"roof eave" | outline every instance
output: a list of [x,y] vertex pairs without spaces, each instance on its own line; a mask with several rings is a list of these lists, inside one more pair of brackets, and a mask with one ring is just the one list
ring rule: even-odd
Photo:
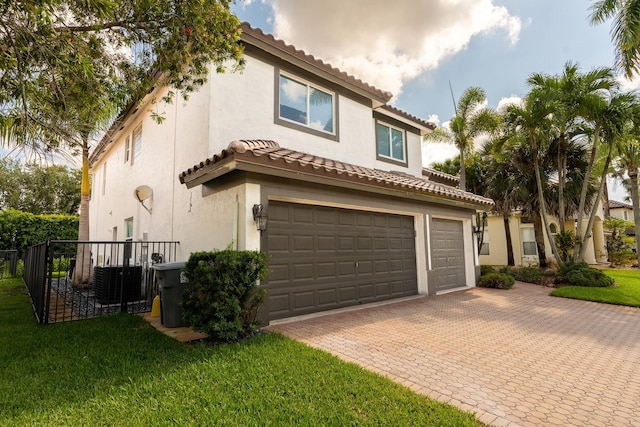
[[377,194],[404,198],[424,202],[429,202],[461,208],[475,210],[479,209],[484,210],[488,208],[493,204],[459,199],[417,190],[407,186],[388,184],[390,185],[375,185],[357,181],[352,181],[291,170],[273,165],[266,165],[250,161],[235,154],[231,154],[221,161],[203,167],[197,171],[179,179],[190,189],[220,177],[235,170],[255,173],[264,175],[290,179],[348,189],[364,191]]
[[[393,98],[391,93],[381,91],[373,87],[367,88],[354,84],[350,81],[352,77],[346,79],[342,77],[344,73],[334,68],[335,72],[329,72],[323,67],[318,66],[318,64],[300,51],[296,51],[300,55],[293,55],[291,52],[292,46],[282,45],[281,41],[275,39],[271,41],[268,35],[260,36],[261,30],[251,28],[243,24],[243,31],[241,36],[241,40],[246,43],[256,47],[276,57],[333,83],[345,87],[361,96],[371,99],[373,108],[377,108],[386,104]],[[327,63],[323,65],[330,67]]]

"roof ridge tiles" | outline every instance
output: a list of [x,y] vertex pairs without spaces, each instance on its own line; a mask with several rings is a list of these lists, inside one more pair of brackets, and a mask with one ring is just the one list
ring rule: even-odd
[[387,91],[384,91],[350,74],[335,67],[319,58],[312,55],[281,39],[276,38],[273,34],[265,33],[261,28],[253,27],[247,22],[242,22],[241,27],[242,31],[246,33],[260,38],[264,41],[269,41],[272,46],[277,47],[290,54],[297,54],[297,57],[303,59],[319,68],[323,68],[335,75],[340,76],[343,80],[351,81],[357,85],[369,91],[375,92],[379,96],[388,100],[392,98],[393,94]]

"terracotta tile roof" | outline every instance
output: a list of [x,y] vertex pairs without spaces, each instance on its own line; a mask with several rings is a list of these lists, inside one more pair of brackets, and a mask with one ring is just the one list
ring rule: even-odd
[[[267,167],[263,172],[288,171],[300,175],[314,176],[386,189],[400,190],[404,193],[408,192],[481,206],[493,206],[493,200],[446,185],[400,172],[392,172],[368,168],[284,148],[274,141],[262,140],[241,140],[230,143],[227,149],[179,174],[180,182],[191,187],[206,182],[234,169],[245,169],[247,165]],[[234,167],[223,170],[221,169],[231,161],[236,162]]]
[[460,180],[458,176],[451,175],[434,169],[428,168],[422,168],[422,175],[426,177],[427,179],[449,185],[455,185],[459,184]]
[[303,51],[296,48],[295,46],[286,44],[283,40],[276,39],[273,35],[264,33],[261,29],[253,28],[248,22],[242,22],[241,27],[242,31],[241,40],[246,43],[254,45],[260,48],[264,48],[261,44],[255,42],[261,42],[286,55],[286,57],[293,57],[311,66],[358,88],[386,103],[394,96],[389,92],[378,89],[371,85],[346,73]]
[[613,200],[609,200],[609,207],[610,209],[621,208],[633,209],[633,206],[629,204]]

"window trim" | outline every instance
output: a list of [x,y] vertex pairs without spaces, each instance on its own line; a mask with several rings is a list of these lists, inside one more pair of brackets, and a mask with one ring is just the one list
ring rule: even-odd
[[[142,152],[142,124],[140,123],[139,125],[135,127],[131,134],[131,139],[132,143],[131,150],[131,164],[133,165],[140,156]],[[140,139],[139,150],[136,156],[136,139],[135,137],[138,132],[140,136]]]
[[[133,215],[132,217],[125,218],[124,222],[125,236],[125,241],[131,241],[133,240],[134,232],[134,225],[135,227]],[[131,225],[131,234],[129,237],[129,229],[128,225],[130,221]]]
[[[391,124],[382,120],[374,119],[374,132],[376,155],[377,160],[398,165],[404,166],[408,166],[408,155],[407,132],[406,130],[402,128]],[[400,160],[392,157],[388,157],[381,154],[380,153],[377,129],[379,125],[384,126],[390,129],[394,129],[399,131],[402,133],[403,141],[403,150],[404,160]],[[390,150],[393,148],[390,144]]]
[[[274,78],[275,85],[274,94],[274,123],[288,128],[293,129],[334,141],[339,142],[339,97],[337,93],[324,87],[311,82],[292,73],[284,71],[277,67],[275,67]],[[307,90],[313,88],[328,94],[332,96],[333,128],[333,133],[329,133],[318,129],[313,128],[308,125],[299,123],[280,116],[280,76],[285,77],[307,86]]]
[[490,255],[490,246],[489,231],[486,227],[483,231],[482,245],[478,254],[483,256]]
[[131,160],[131,146],[132,134],[128,134],[125,139],[124,158],[124,163],[126,164],[130,162]]

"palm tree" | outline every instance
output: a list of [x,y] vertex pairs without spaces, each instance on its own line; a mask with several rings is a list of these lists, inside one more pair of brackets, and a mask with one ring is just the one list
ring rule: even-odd
[[502,155],[507,154],[494,149],[495,141],[493,141],[484,145],[482,158],[487,162],[487,174],[492,177],[486,183],[486,188],[483,195],[492,198],[495,202],[491,212],[502,216],[507,248],[507,263],[510,267],[515,265],[515,260],[513,248],[513,241],[509,224],[511,215],[516,208],[523,206],[518,197],[519,191],[516,185],[515,178],[519,172],[514,166],[511,155]]
[[633,118],[632,123],[627,132],[618,142],[615,147],[616,151],[615,166],[619,175],[626,173],[629,179],[628,189],[630,194],[633,208],[636,249],[637,262],[640,263],[640,200],[638,184],[638,172],[640,168],[640,105],[636,103],[632,109]]
[[591,24],[600,24],[613,17],[613,27],[611,32],[616,51],[616,66],[624,71],[625,75],[630,78],[633,74],[639,70],[638,65],[640,58],[640,0],[598,0],[591,7]]
[[[521,200],[527,200],[531,203],[529,211],[534,221],[535,235],[539,258],[540,266],[545,268],[548,264],[546,260],[542,230],[543,225],[547,236],[551,236],[550,222],[548,216],[547,204],[544,196],[547,192],[546,177],[543,182],[543,169],[544,163],[540,160],[548,144],[550,131],[552,127],[551,116],[553,104],[547,93],[533,89],[521,105],[512,104],[507,107],[503,116],[504,122],[505,141],[522,141],[522,149],[530,152],[530,162],[524,159],[521,163],[523,170],[533,168],[533,176],[535,180],[535,193],[530,193],[527,198],[521,198]],[[554,258],[558,264],[562,264],[560,256],[553,242],[551,246]],[[531,189],[526,185],[520,185],[524,189]],[[528,176],[523,172],[522,177]],[[535,201],[535,205],[531,202]]]
[[482,135],[493,132],[498,128],[500,119],[498,115],[491,109],[485,107],[486,97],[484,90],[478,87],[469,87],[462,95],[456,106],[456,112],[449,124],[449,129],[439,128],[433,132],[425,135],[425,141],[442,142],[453,143],[460,150],[460,189],[466,191],[466,178],[465,157],[474,150],[474,139]]
[[553,129],[551,137],[556,148],[557,178],[557,208],[556,213],[559,219],[560,232],[564,234],[566,219],[568,215],[566,203],[565,187],[571,170],[568,166],[568,156],[576,137],[584,134],[585,121],[592,118],[593,112],[603,108],[606,104],[605,96],[617,86],[611,69],[605,67],[597,68],[586,73],[581,73],[577,64],[568,62],[560,75],[553,76],[540,74],[534,74],[528,79],[531,89],[543,94],[553,102],[553,112],[551,118]]
[[[634,106],[637,102],[636,97],[632,94],[617,92],[615,85],[607,94],[605,102],[598,104],[594,104],[585,118],[591,121],[593,127],[590,132],[591,150],[588,167],[586,173],[587,178],[592,176],[592,172],[597,162],[597,156],[601,143],[606,146],[602,171],[597,181],[598,187],[596,201],[601,200],[615,145],[624,137]],[[597,201],[591,208],[585,234],[582,234],[583,213],[587,204],[587,197],[589,180],[585,178],[581,193],[576,225],[576,245],[574,251],[574,261],[578,262],[583,260],[587,247],[586,242],[590,236],[590,231],[594,224],[597,211]]]

